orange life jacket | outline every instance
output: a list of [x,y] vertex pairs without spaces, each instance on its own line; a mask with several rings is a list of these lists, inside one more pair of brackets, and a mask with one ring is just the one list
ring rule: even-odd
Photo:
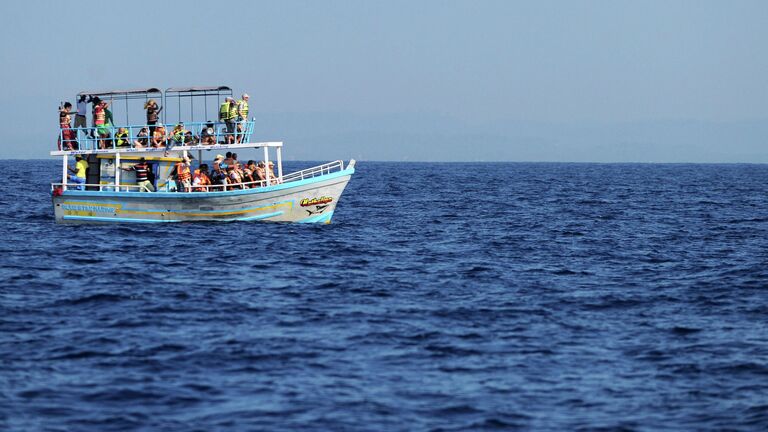
[[189,181],[191,178],[190,170],[188,166],[182,162],[178,162],[177,164],[176,162],[176,167],[177,177],[180,182]]
[[198,187],[195,187],[194,190],[201,192],[208,190],[203,186],[211,185],[210,178],[209,180],[208,176],[198,170],[195,170],[194,181]]
[[106,121],[106,115],[105,110],[102,106],[97,106],[94,110],[94,124],[97,125],[104,125]]

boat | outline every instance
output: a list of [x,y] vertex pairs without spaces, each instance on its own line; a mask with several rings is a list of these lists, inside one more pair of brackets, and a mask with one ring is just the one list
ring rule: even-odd
[[[309,223],[330,223],[343,192],[355,171],[355,161],[337,160],[289,173],[283,173],[283,143],[272,141],[251,141],[255,126],[255,118],[240,119],[234,132],[222,121],[194,121],[194,115],[204,109],[207,119],[209,104],[215,99],[214,113],[218,114],[222,101],[232,97],[233,91],[227,86],[158,89],[154,87],[142,89],[80,92],[77,96],[94,100],[107,101],[113,109],[125,102],[126,120],[124,125],[106,125],[107,130],[90,127],[62,127],[59,134],[58,149],[50,152],[51,156],[62,158],[62,181],[52,183],[51,188],[55,221],[62,224],[208,222],[255,221]],[[194,188],[178,186],[170,174],[179,163],[190,161],[189,172],[200,170],[205,158],[212,160],[224,153],[255,149],[266,168],[273,164],[277,171],[263,168],[264,178],[259,180],[199,185]],[[161,100],[162,125],[129,124],[129,104],[137,100],[145,102],[155,98]],[[176,139],[160,140],[164,146],[153,147],[146,130],[166,125],[178,98],[178,122],[185,134],[174,135]],[[73,182],[70,175],[71,157],[85,160],[88,167],[84,183]],[[134,166],[143,159],[147,166],[153,192],[137,184]],[[182,101],[190,103],[189,117],[182,116]]]

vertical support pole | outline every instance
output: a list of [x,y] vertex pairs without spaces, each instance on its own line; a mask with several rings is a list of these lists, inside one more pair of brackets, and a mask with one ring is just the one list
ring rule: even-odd
[[263,148],[264,158],[265,167],[266,181],[266,186],[269,186],[270,182],[270,172],[268,164],[269,160],[268,161],[269,156],[268,151],[268,146],[264,144]]
[[65,153],[65,155],[63,155],[62,178],[62,183],[63,185],[62,190],[66,190],[67,189],[68,171],[68,157]]
[[120,153],[118,150],[115,154],[115,161],[114,159],[115,167],[115,191],[120,191],[120,180],[121,168],[120,170],[121,162]]
[[278,183],[282,183],[283,179],[282,158],[282,146],[278,146],[276,149],[277,166],[278,170],[277,177],[278,175]]

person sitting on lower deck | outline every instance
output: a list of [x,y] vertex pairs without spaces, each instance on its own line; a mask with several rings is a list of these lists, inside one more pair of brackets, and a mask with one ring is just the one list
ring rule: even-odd
[[211,181],[208,174],[208,164],[201,164],[199,169],[195,170],[192,183],[193,191],[198,192],[207,192],[209,187],[206,187],[211,185]]
[[210,177],[211,181],[213,185],[223,185],[215,187],[215,189],[221,189],[226,190],[226,186],[227,182],[225,169],[227,165],[223,164],[224,156],[218,153],[214,159],[213,164],[213,168]]
[[244,184],[248,188],[252,188],[258,185],[254,183],[255,181],[253,174],[253,170],[251,168],[251,163],[254,161],[249,161],[249,164],[243,167],[241,176]]
[[269,171],[270,183],[273,185],[278,184],[278,180],[276,175],[275,174],[273,169],[275,164],[271,161],[270,160],[267,167],[268,173]]
[[227,165],[227,175],[230,185],[230,189],[243,189],[242,180],[234,165]]
[[229,166],[230,165],[234,165],[235,161],[235,160],[233,157],[233,153],[231,152],[226,152],[226,156],[223,162]]
[[154,192],[155,190],[153,185],[149,180],[149,166],[146,162],[145,158],[141,156],[139,163],[135,164],[130,168],[121,168],[125,171],[134,171],[136,176],[136,182],[139,187],[139,192]]
[[171,176],[175,175],[179,189],[179,191],[187,192],[191,192],[191,183],[192,179],[191,174],[191,156],[188,155],[184,157],[182,161],[176,163],[174,168],[171,173]]
[[266,186],[266,172],[265,165],[263,161],[260,161],[256,167],[254,171],[254,177],[256,181],[260,181],[259,186]]

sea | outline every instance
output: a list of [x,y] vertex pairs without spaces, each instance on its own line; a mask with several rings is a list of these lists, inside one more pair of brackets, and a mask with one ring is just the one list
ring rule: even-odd
[[[475,431],[498,430],[575,431],[768,431],[768,164],[433,163],[359,162],[330,225],[269,224],[256,222],[56,226],[50,200],[50,184],[61,175],[60,162],[2,160],[0,166],[4,186],[0,208],[0,431]],[[286,162],[286,170],[312,166],[312,162]]]

